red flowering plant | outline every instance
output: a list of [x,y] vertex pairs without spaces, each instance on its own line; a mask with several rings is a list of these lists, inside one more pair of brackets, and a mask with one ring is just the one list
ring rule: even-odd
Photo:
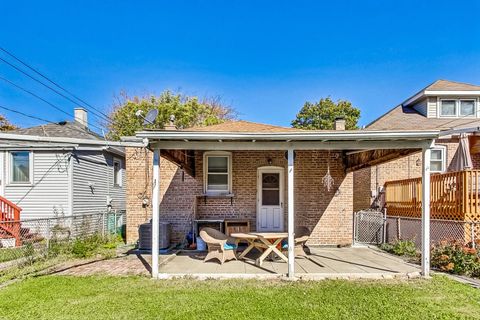
[[431,266],[440,270],[455,274],[474,276],[480,276],[480,260],[479,253],[476,249],[472,248],[470,244],[465,244],[458,241],[450,240],[452,241],[442,241],[432,247],[431,252]]

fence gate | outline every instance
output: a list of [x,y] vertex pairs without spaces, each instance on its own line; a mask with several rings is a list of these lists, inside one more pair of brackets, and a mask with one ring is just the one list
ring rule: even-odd
[[362,210],[354,213],[354,244],[380,244],[384,242],[385,234],[385,224],[386,218],[385,213],[380,211]]

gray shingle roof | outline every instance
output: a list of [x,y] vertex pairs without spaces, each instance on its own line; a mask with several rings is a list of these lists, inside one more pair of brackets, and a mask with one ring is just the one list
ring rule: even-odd
[[87,128],[75,122],[61,122],[57,124],[50,123],[52,124],[41,125],[28,128],[23,128],[10,131],[10,133],[26,135],[42,136],[47,137],[56,137],[77,138],[82,139],[103,140],[103,138]]
[[480,127],[480,118],[436,118],[428,118],[422,115],[412,108],[403,106],[400,105],[385,114],[367,126],[365,130],[416,130],[414,129],[423,130],[444,130],[475,127]]

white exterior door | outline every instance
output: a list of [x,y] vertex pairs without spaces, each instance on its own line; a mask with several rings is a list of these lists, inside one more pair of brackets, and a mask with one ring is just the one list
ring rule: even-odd
[[257,176],[257,231],[262,232],[279,232],[284,231],[283,193],[283,177],[284,169],[280,167],[262,167],[258,169]]

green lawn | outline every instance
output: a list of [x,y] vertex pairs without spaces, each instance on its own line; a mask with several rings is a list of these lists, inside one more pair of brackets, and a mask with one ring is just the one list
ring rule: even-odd
[[25,280],[0,289],[0,319],[212,319],[360,319],[463,319],[480,318],[480,291],[443,277],[436,277],[432,280],[388,281],[331,281],[309,282],[253,281],[205,281],[183,280],[159,281],[138,277],[80,277],[44,276]]

